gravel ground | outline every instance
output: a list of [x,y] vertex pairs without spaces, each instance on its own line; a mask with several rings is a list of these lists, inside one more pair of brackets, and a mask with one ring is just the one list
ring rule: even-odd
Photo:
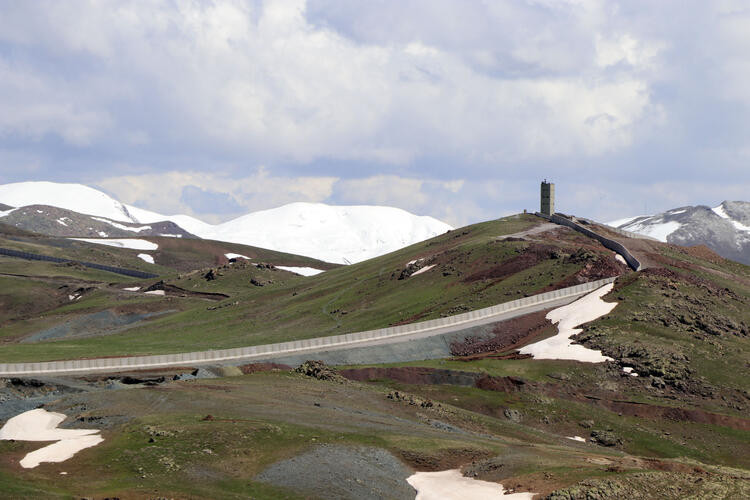
[[105,310],[76,317],[45,330],[32,334],[21,340],[21,343],[31,343],[50,340],[81,338],[119,333],[129,328],[135,327],[140,321],[174,311],[167,311],[139,314],[125,314],[119,315],[109,310]]
[[315,497],[330,499],[414,499],[416,491],[405,481],[413,472],[387,451],[372,447],[355,447],[336,445],[320,445],[310,451],[289,459],[275,463],[257,476],[257,480],[288,488]]
[[479,339],[494,337],[492,330],[496,324],[488,324],[473,327],[459,331],[430,337],[414,339],[404,342],[389,344],[353,347],[349,348],[287,356],[269,357],[268,360],[293,366],[297,366],[309,359],[321,360],[330,365],[389,363],[430,359],[439,359],[451,357],[451,345],[455,342],[461,342],[470,337],[475,337]]

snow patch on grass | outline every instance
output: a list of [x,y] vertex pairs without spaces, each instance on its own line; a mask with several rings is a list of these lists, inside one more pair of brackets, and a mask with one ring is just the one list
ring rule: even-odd
[[163,296],[165,295],[165,291],[163,290],[153,290],[151,291],[147,291],[143,293],[145,294],[159,296]]
[[467,499],[478,500],[531,500],[535,494],[526,492],[506,494],[501,484],[464,477],[459,469],[454,469],[436,472],[418,472],[407,478],[408,483],[418,491],[415,500],[463,500]]
[[291,272],[304,276],[312,276],[324,272],[324,270],[308,267],[279,266],[274,266],[280,269],[285,270]]
[[60,413],[49,412],[41,408],[22,413],[8,420],[0,430],[0,440],[39,441],[56,441],[56,442],[29,453],[20,461],[20,465],[25,468],[33,468],[44,462],[62,462],[72,457],[79,451],[96,445],[104,441],[97,429],[60,429],[56,427],[65,420],[66,416]]
[[90,243],[129,249],[153,251],[158,249],[158,244],[146,240],[138,239],[131,239],[127,238],[121,239],[107,239],[85,238],[71,238],[69,239]]
[[227,259],[236,259],[240,258],[248,260],[251,260],[251,258],[240,254],[232,253],[226,253],[224,254]]
[[568,439],[580,442],[586,442],[586,439],[580,436],[571,436],[569,437],[565,437]]
[[152,264],[156,263],[154,261],[154,257],[149,254],[141,253],[136,256],[148,263]]
[[612,360],[612,358],[602,355],[600,351],[587,348],[581,345],[572,343],[571,337],[583,331],[576,326],[590,322],[611,312],[617,304],[616,302],[604,302],[601,298],[612,290],[614,283],[610,283],[588,294],[572,303],[553,310],[548,313],[546,318],[558,326],[558,333],[554,336],[532,344],[525,346],[518,351],[522,354],[530,354],[536,359],[558,359],[597,363]]
[[430,265],[422,268],[412,274],[411,273],[411,277],[424,273],[435,267],[435,265]]
[[123,288],[123,290],[128,291],[138,291],[142,288],[140,287],[125,287],[127,288]]

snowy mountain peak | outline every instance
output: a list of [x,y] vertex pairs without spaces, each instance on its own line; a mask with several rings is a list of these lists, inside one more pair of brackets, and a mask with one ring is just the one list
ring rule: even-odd
[[707,206],[688,206],[672,209],[656,215],[635,217],[611,222],[610,225],[626,230],[653,237],[662,241],[686,246],[705,245],[727,258],[750,264],[750,203],[742,201],[724,201],[718,206],[711,208]]
[[93,188],[84,185],[71,183],[58,183],[42,181],[24,182],[0,185],[0,202],[15,207],[22,207],[32,205],[46,205],[69,210],[83,214],[92,215],[129,223],[138,222],[131,217],[127,209],[123,204],[104,193]]
[[[203,238],[249,245],[306,256],[337,263],[354,263],[381,255],[446,232],[453,227],[429,216],[417,216],[399,208],[378,206],[333,206],[320,203],[295,202],[276,208],[254,212],[220,224],[212,225],[187,215],[167,216],[137,207],[123,204],[104,193],[83,185],[46,182],[24,182],[0,186],[0,203],[14,207],[45,205],[132,224],[153,224],[167,221],[175,224],[189,233]],[[0,212],[0,217],[7,216],[6,212]]]

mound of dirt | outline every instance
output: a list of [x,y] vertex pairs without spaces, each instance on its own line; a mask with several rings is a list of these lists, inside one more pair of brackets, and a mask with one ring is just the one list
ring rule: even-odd
[[333,381],[343,383],[346,379],[333,369],[331,368],[322,361],[318,360],[308,360],[295,369],[296,372],[319,380]]
[[482,337],[470,337],[451,343],[451,354],[455,356],[472,356],[485,353],[502,352],[510,350],[532,341],[548,330],[554,334],[554,327],[546,318],[546,310],[503,321],[495,324],[490,338]]
[[402,460],[418,471],[431,472],[457,468],[469,464],[473,464],[477,461],[487,459],[493,455],[489,451],[469,448],[451,448],[449,449],[443,449],[428,453],[408,450],[402,450],[400,453]]
[[430,385],[435,384],[446,384],[469,387],[474,386],[475,382],[478,377],[477,373],[421,367],[372,367],[366,368],[345,369],[338,372],[344,377],[351,380],[367,382],[367,381],[388,379],[408,384]]
[[276,363],[268,362],[263,362],[259,363],[254,363],[242,365],[238,367],[242,372],[244,374],[249,374],[268,371],[279,370],[284,371],[288,371],[292,369],[292,367],[288,365]]
[[256,480],[291,489],[300,493],[306,498],[369,499],[380,499],[385,498],[414,500],[415,491],[405,480],[413,473],[403,463],[390,453],[380,448],[359,446],[349,446],[325,444],[292,458],[275,463],[256,476]]

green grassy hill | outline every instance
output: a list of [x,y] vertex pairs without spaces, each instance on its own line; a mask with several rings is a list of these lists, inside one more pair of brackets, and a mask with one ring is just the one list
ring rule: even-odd
[[[71,427],[103,429],[104,442],[61,464],[44,464],[36,469],[20,469],[16,462],[39,443],[0,441],[0,491],[15,497],[91,496],[95,497],[286,498],[324,497],[334,487],[358,498],[366,485],[381,485],[396,498],[414,498],[402,484],[410,472],[461,468],[466,476],[502,483],[506,489],[535,492],[550,499],[623,498],[746,498],[750,493],[750,367],[750,268],[721,258],[704,248],[687,248],[639,240],[623,240],[648,267],[637,274],[618,263],[611,252],[583,236],[526,214],[462,228],[379,258],[308,277],[297,276],[266,264],[322,266],[300,257],[286,257],[256,249],[228,249],[254,258],[233,263],[210,259],[224,254],[224,244],[171,241],[161,247],[175,259],[161,276],[171,291],[161,298],[123,289],[150,286],[159,280],[135,280],[90,270],[0,257],[0,361],[48,359],[182,351],[255,344],[348,332],[440,317],[606,276],[621,275],[605,300],[619,303],[610,314],[585,325],[576,340],[615,359],[599,364],[518,357],[516,347],[555,332],[542,312],[496,324],[494,340],[457,345],[451,359],[339,367],[305,376],[271,364],[203,369],[227,378],[193,379],[189,368],[130,374],[126,387],[124,375],[30,382],[6,380],[0,386],[5,408],[25,399],[70,416]],[[86,324],[112,317],[147,317],[124,329],[86,330]],[[131,251],[98,249],[90,254],[134,264]],[[86,335],[38,339],[39,332],[80,332]],[[228,295],[218,301],[202,292]],[[53,246],[62,256],[70,249]],[[88,245],[73,249],[86,255]],[[189,380],[171,382],[173,374]],[[638,377],[622,371],[630,366]]]
[[[186,303],[177,297],[149,298],[164,303],[166,308],[178,310],[133,328],[122,334],[71,341],[42,342],[30,344],[7,343],[0,347],[0,360],[42,360],[97,355],[152,354],[253,345],[338,334],[425,320],[481,308],[533,294],[627,272],[627,267],[617,262],[612,253],[593,241],[568,229],[552,226],[543,238],[504,237],[539,227],[545,221],[530,215],[522,215],[469,226],[375,259],[352,265],[335,268],[313,277],[300,277],[260,264],[261,259],[271,264],[324,266],[299,257],[294,261],[283,255],[255,252],[252,260],[214,267],[216,279],[205,279],[206,269],[164,276],[165,282],[191,292],[223,293],[230,296],[220,304]],[[209,247],[218,243],[170,239],[164,246],[164,252],[174,256]],[[93,302],[83,299],[75,304],[76,314],[88,313],[112,306],[100,298]],[[6,339],[18,335],[18,328],[28,332],[27,323],[3,328]],[[118,294],[111,298],[119,304],[144,298],[125,298]]]

